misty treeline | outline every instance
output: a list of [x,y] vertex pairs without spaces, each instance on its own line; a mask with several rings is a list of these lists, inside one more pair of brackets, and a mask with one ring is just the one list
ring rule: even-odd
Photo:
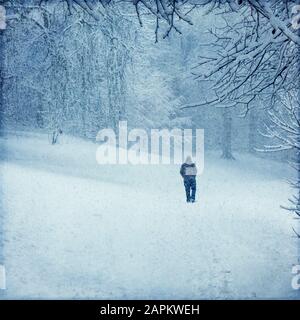
[[[253,101],[254,110],[245,113],[241,105],[228,108],[223,100],[210,106],[209,100],[213,99],[212,81],[208,79],[199,79],[193,73],[201,57],[217,51],[222,44],[222,39],[217,40],[212,30],[225,25],[220,16],[208,13],[201,9],[189,12],[191,23],[181,22],[179,30],[175,25],[176,31],[166,27],[159,34],[159,22],[146,12],[138,11],[138,15],[130,4],[124,2],[123,5],[111,1],[109,5],[94,4],[92,13],[77,5],[70,8],[66,1],[4,1],[8,17],[8,26],[5,32],[1,32],[1,46],[2,54],[1,69],[2,107],[1,114],[2,128],[36,128],[53,135],[52,142],[56,142],[57,135],[60,131],[94,140],[99,129],[109,127],[117,128],[119,120],[127,120],[130,127],[158,128],[205,128],[206,148],[221,149],[223,158],[234,159],[232,149],[254,152],[270,142],[259,134],[268,119],[269,106],[259,99]],[[200,102],[201,107],[183,109],[195,101]],[[290,155],[286,152],[280,154],[280,158],[286,159]],[[235,14],[234,19],[238,22],[239,16]],[[205,65],[202,70],[209,70]]]
[[83,10],[77,10],[70,14],[66,5],[60,1],[55,1],[41,5],[30,5],[30,1],[22,2],[14,1],[6,4],[8,14],[12,16],[7,29],[1,36],[4,59],[2,63],[2,102],[4,106],[1,119],[4,125],[15,125],[36,128],[51,132],[58,129],[71,134],[94,139],[99,129],[106,127],[116,127],[119,120],[128,119],[131,126],[144,125],[170,126],[170,114],[180,106],[180,96],[174,93],[167,73],[157,61],[162,61],[163,53],[156,48],[148,38],[152,38],[151,29],[145,28],[145,33],[138,33],[138,26],[128,13],[121,13],[121,9],[113,7],[106,8],[104,20],[98,21]]

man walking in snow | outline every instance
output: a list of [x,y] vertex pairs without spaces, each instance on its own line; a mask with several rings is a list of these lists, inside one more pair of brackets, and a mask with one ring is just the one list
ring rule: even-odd
[[192,157],[188,156],[185,161],[186,162],[181,165],[180,173],[183,179],[186,195],[186,201],[189,202],[195,202],[196,188],[196,181],[197,169],[195,163],[193,163],[191,158]]

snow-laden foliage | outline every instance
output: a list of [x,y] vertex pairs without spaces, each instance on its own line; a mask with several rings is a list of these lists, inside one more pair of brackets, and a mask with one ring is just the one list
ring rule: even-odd
[[[216,38],[213,46],[217,48],[211,56],[202,56],[199,63],[194,68],[195,78],[213,78],[214,82],[213,88],[215,93],[213,97],[204,102],[214,104],[225,102],[230,106],[242,106],[246,114],[251,107],[251,103],[258,97],[264,100],[268,106],[274,106],[278,95],[296,88],[299,82],[299,60],[298,53],[300,42],[296,32],[291,31],[287,26],[291,25],[293,1],[287,3],[271,1],[264,4],[253,1],[246,1],[253,6],[244,5],[240,10],[238,15],[231,12],[227,13],[221,11],[220,26],[209,32]],[[201,103],[192,106],[201,105]]]
[[[3,72],[3,103],[5,107],[1,118],[4,123],[13,123],[39,128],[50,133],[59,130],[94,139],[99,129],[105,127],[117,127],[119,120],[128,120],[143,126],[166,126],[180,106],[180,100],[171,88],[172,84],[168,77],[154,62],[158,55],[158,47],[154,48],[153,36],[150,40],[142,33],[138,33],[139,23],[118,7],[110,6],[105,8],[105,16],[99,21],[83,10],[78,10],[71,15],[60,2],[51,2],[41,6],[21,5],[7,5],[8,10],[17,17],[10,21],[10,26],[2,36],[5,47],[5,56]],[[145,42],[150,46],[149,53],[145,49]],[[144,121],[139,121],[143,117]]]
[[[298,218],[300,217],[300,169],[299,165],[300,143],[299,133],[300,123],[300,103],[298,90],[291,90],[280,97],[280,102],[277,107],[269,111],[269,121],[265,125],[264,136],[276,141],[275,144],[266,146],[264,150],[273,152],[285,150],[293,150],[295,155],[293,159],[291,159],[291,165],[296,171],[298,173],[296,178],[291,183],[292,187],[296,189],[296,194],[290,200],[290,206],[284,206],[284,208],[295,213]],[[300,239],[300,234],[295,230],[294,231]]]

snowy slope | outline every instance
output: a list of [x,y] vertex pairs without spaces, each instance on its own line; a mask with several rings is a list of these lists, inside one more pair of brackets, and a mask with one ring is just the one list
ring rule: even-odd
[[50,146],[46,136],[41,134],[19,133],[1,139],[1,147],[7,148],[1,159],[2,191],[2,205],[4,209],[4,253],[7,278],[7,290],[2,294],[2,298],[141,298],[289,298],[296,297],[296,292],[291,289],[291,267],[297,260],[297,243],[290,229],[295,222],[289,215],[278,207],[286,203],[291,191],[284,179],[292,174],[283,164],[259,159],[245,155],[237,155],[238,160],[229,162],[219,159],[218,154],[206,154],[204,173],[198,179],[198,203],[186,204],[178,166],[108,166],[98,165],[95,160],[96,144],[65,136],[59,145]]

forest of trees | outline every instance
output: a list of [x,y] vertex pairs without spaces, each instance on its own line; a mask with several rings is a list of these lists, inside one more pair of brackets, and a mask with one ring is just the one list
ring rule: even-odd
[[70,15],[65,4],[58,2],[37,6],[19,4],[15,2],[6,6],[8,12],[13,12],[14,18],[10,22],[10,27],[1,34],[4,53],[2,76],[2,97],[3,107],[1,120],[4,126],[16,124],[51,131],[59,128],[65,132],[93,139],[100,128],[107,127],[116,127],[119,120],[127,119],[130,125],[157,126],[172,127],[170,115],[178,111],[181,101],[172,84],[174,80],[168,73],[172,66],[163,69],[163,64],[159,65],[155,61],[161,61],[164,54],[155,44],[153,40],[151,26],[140,33],[138,24],[126,14],[122,14],[118,8],[107,8],[103,20],[97,21],[85,11],[79,10]]
[[[223,158],[234,159],[233,150],[255,151],[270,143],[270,138],[264,139],[261,135],[269,118],[270,106],[265,100],[250,96],[251,106],[244,101],[239,101],[235,106],[227,107],[228,101],[224,97],[211,104],[214,77],[202,79],[198,76],[199,66],[215,60],[201,61],[205,56],[229,45],[217,32],[231,32],[226,30],[225,19],[220,23],[219,15],[203,14],[206,7],[191,11],[189,20],[182,22],[179,29],[174,25],[175,31],[161,26],[153,17],[138,11],[138,16],[127,3],[123,7],[113,1],[104,7],[99,3],[87,11],[75,1],[71,11],[67,1],[42,2],[38,1],[5,1],[8,18],[8,27],[1,35],[2,64],[1,73],[1,117],[2,127],[37,128],[50,134],[57,130],[95,140],[98,130],[105,127],[117,127],[118,120],[127,120],[130,127],[158,128],[187,127],[205,128],[206,148],[221,149]],[[236,13],[229,18],[240,25],[243,17]],[[283,159],[291,156],[286,152],[275,155]],[[204,66],[201,70],[214,70],[212,66]],[[195,108],[195,100],[201,106]],[[225,92],[226,88],[217,88]],[[227,67],[224,73],[229,74]],[[226,86],[224,78],[222,86]],[[163,29],[160,34],[158,28]]]

